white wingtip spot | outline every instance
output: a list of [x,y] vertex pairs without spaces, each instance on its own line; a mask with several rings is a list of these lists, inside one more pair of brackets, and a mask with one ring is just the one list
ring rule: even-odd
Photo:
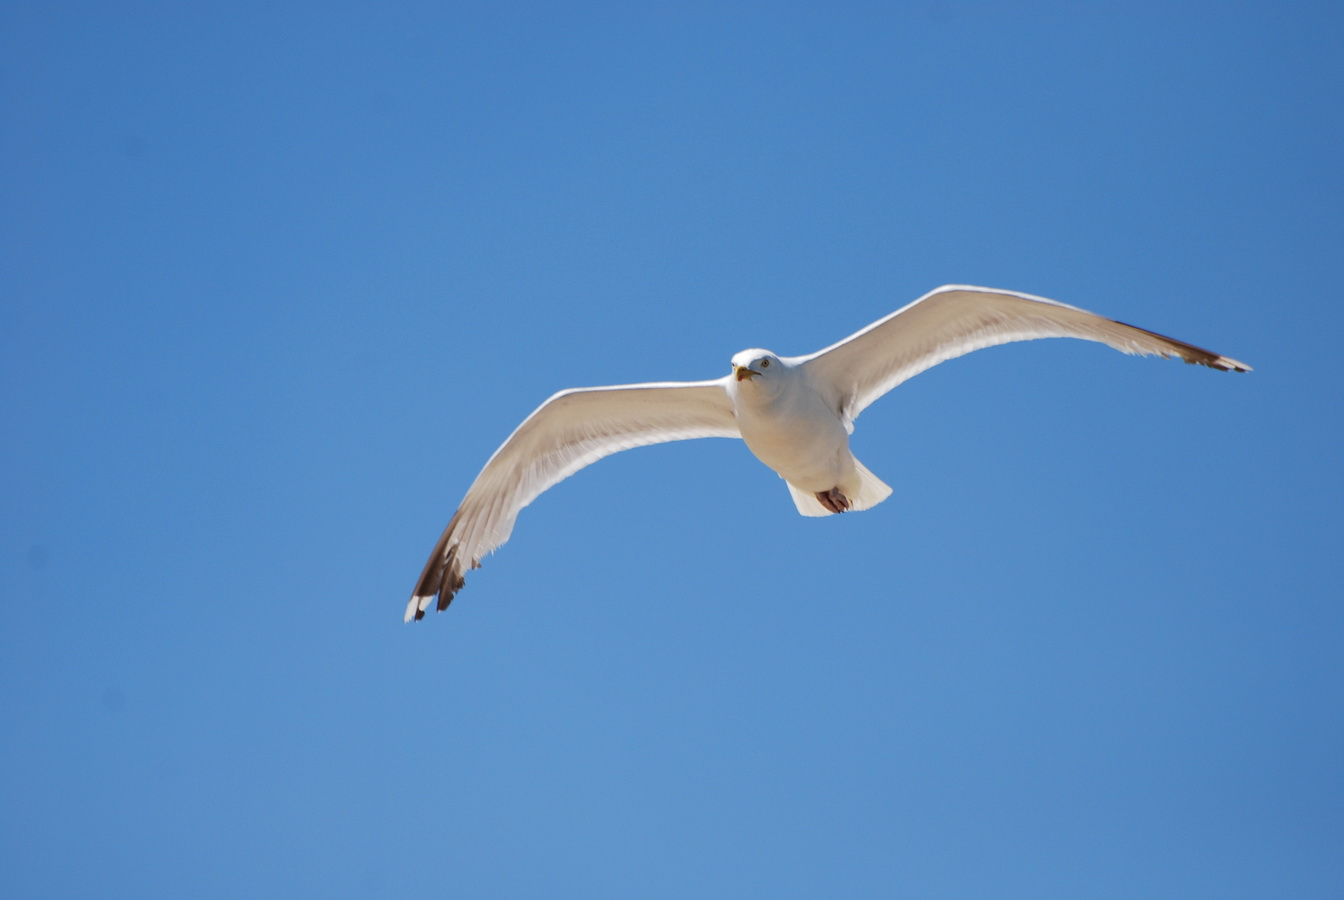
[[427,605],[428,598],[422,598],[417,596],[413,596],[408,603],[404,618],[404,623],[409,623],[414,620],[417,612],[421,609],[423,605]]

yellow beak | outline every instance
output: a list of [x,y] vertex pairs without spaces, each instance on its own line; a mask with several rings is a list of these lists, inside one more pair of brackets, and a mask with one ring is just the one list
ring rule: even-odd
[[748,380],[753,377],[760,375],[761,373],[748,367],[733,365],[733,371],[738,381]]

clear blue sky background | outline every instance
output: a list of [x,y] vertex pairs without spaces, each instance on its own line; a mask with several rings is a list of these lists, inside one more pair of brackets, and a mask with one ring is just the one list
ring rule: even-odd
[[[0,8],[0,320],[4,455],[0,556],[0,893],[7,897],[688,897],[1339,897],[1344,891],[1343,365],[1344,13],[1338,3],[399,4],[8,2]],[[1257,367],[1238,377],[1059,340],[997,348],[933,369],[876,404],[858,424],[857,453],[896,493],[876,511],[825,520],[799,518],[781,482],[733,441],[702,441],[642,449],[601,462],[540,498],[446,614],[406,627],[402,608],[430,547],[487,455],[538,402],[564,386],[718,377],[739,348],[808,353],[947,281],[984,284],[1050,296],[1218,350]]]

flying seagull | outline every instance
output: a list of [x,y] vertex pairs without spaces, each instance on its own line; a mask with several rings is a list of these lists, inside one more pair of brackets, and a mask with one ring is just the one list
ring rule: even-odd
[[710,437],[741,438],[758,459],[784,479],[799,514],[821,516],[871,508],[893,491],[854,457],[848,444],[854,421],[867,406],[904,381],[944,361],[993,345],[1044,338],[1071,337],[1103,343],[1125,353],[1177,358],[1223,371],[1250,372],[1250,366],[1195,346],[1048,299],[1004,290],[951,285],[940,287],[838,343],[806,356],[787,357],[762,349],[743,350],[731,358],[731,373],[719,379],[695,382],[664,382],[572,389],[555,394],[527,417],[495,452],[470,487],[433,550],[406,609],[405,621],[419,620],[435,599],[441,612],[463,586],[465,573],[508,540],[519,512],[543,492],[584,467],[618,451],[661,442]]

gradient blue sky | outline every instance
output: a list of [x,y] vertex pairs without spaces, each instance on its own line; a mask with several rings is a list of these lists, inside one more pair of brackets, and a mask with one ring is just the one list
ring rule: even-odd
[[[986,4],[6,3],[0,6],[0,316],[4,474],[0,486],[0,893],[7,897],[1211,897],[1337,897],[1344,893],[1344,369],[1339,361],[1344,320],[1344,13],[1338,3]],[[538,402],[564,386],[718,377],[739,348],[808,353],[946,282],[987,284],[1054,297],[1247,360],[1257,371],[1238,377],[1059,340],[997,348],[933,369],[873,406],[859,423],[856,452],[896,493],[875,511],[825,520],[799,518],[780,481],[733,441],[702,441],[642,449],[601,462],[540,498],[446,614],[405,627],[401,610],[429,549],[487,455]]]

